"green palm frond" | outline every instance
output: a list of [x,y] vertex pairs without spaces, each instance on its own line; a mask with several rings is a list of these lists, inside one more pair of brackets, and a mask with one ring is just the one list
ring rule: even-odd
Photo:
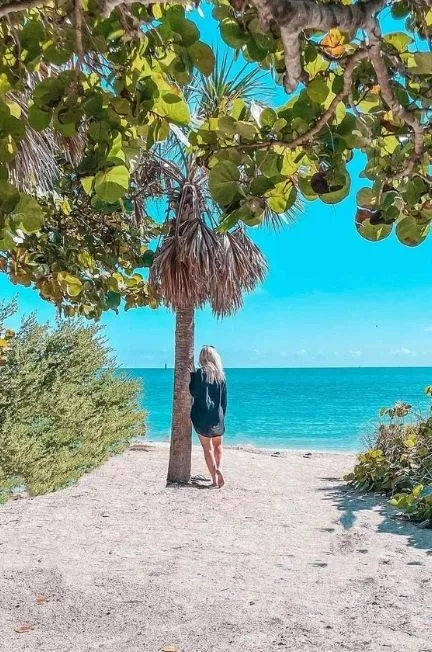
[[237,99],[242,99],[249,104],[258,97],[262,100],[268,99],[271,93],[267,81],[267,74],[256,66],[246,63],[236,70],[236,62],[229,59],[227,51],[221,57],[216,50],[216,64],[212,74],[207,77],[202,74],[198,74],[192,87],[193,91],[191,98],[191,103],[195,107],[196,119],[201,120],[216,116],[221,113]]
[[303,211],[303,203],[298,197],[293,206],[284,213],[276,213],[267,206],[265,211],[263,223],[265,227],[277,231],[279,230],[288,224],[292,224],[296,222]]

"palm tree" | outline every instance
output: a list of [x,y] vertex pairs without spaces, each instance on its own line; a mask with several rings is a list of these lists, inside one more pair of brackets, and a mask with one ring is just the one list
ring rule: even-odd
[[[221,209],[213,202],[208,189],[208,169],[199,164],[195,157],[188,154],[182,136],[158,151],[143,156],[137,169],[136,181],[138,188],[146,189],[146,195],[164,197],[166,201],[166,235],[161,238],[150,272],[150,286],[159,300],[174,311],[176,316],[175,339],[175,364],[170,456],[167,483],[188,483],[191,475],[191,454],[192,444],[190,415],[191,399],[189,391],[190,369],[193,362],[194,340],[194,316],[197,309],[209,304],[215,316],[222,317],[233,313],[242,307],[243,294],[254,289],[265,277],[267,266],[264,256],[247,234],[244,225],[222,233],[218,228]],[[237,98],[249,100],[266,92],[261,73],[247,65],[235,75],[224,56],[210,77],[200,76],[196,95],[192,90],[190,102],[195,109],[195,122],[217,116]],[[265,220],[278,225],[282,217],[267,209]]]
[[191,437],[189,380],[194,348],[194,316],[195,310],[209,303],[215,315],[220,317],[233,313],[241,307],[243,292],[252,290],[264,278],[267,266],[263,255],[241,227],[230,232],[222,233],[217,232],[217,213],[208,191],[206,169],[197,165],[193,157],[184,155],[175,160],[157,158],[154,154],[141,164],[139,184],[148,187],[152,179],[157,177],[160,192],[167,198],[167,233],[160,242],[150,271],[150,285],[156,297],[176,312],[175,342],[175,366],[170,460],[167,479],[168,483],[189,483],[191,467]]

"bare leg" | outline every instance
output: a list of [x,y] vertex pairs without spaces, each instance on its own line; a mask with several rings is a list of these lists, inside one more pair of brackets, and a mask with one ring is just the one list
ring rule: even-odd
[[214,437],[213,440],[214,454],[217,468],[219,469],[220,468],[222,464],[223,454],[223,448],[222,437]]
[[223,457],[223,448],[222,437],[214,437],[213,440],[214,455],[216,464],[217,472],[217,483],[220,489],[224,484],[224,478],[221,469]]
[[212,438],[206,437],[199,435],[199,438],[203,449],[205,460],[213,482],[213,486],[218,486],[217,471],[217,467],[214,452]]

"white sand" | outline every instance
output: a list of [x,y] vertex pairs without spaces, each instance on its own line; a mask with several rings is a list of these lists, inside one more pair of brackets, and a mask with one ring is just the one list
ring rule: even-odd
[[[310,459],[297,452],[287,452],[277,458],[257,451],[226,451],[226,486],[222,491],[191,488],[164,488],[168,448],[153,445],[150,452],[131,451],[108,462],[103,468],[82,479],[77,486],[52,495],[14,501],[0,508],[0,651],[77,652],[95,650],[107,652],[156,652],[168,646],[180,652],[268,652],[285,649],[295,651],[432,651],[432,533],[393,519],[394,512],[375,497],[362,498],[346,489],[340,478],[353,464],[352,456],[314,453]],[[194,449],[194,473],[204,473],[200,451]],[[25,634],[13,631],[25,622],[34,628]],[[49,599],[36,605],[36,594]]]

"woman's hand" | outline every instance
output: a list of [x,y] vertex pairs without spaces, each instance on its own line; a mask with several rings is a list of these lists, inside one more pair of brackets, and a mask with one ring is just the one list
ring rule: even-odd
[[189,362],[188,369],[190,373],[194,373],[195,371],[194,361],[192,360]]

